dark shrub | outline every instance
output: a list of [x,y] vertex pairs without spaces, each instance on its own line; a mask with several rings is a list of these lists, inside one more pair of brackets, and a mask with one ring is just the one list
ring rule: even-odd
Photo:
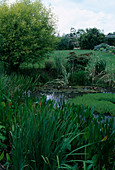
[[48,71],[52,70],[53,66],[54,66],[54,62],[50,60],[46,60],[48,61],[45,61],[45,69]]
[[113,49],[111,50],[114,55],[115,53],[115,49]]
[[88,53],[76,55],[76,53],[74,52],[70,52],[69,55],[69,57],[67,57],[68,61],[68,63],[67,63],[72,70],[75,71],[85,70],[85,68],[89,62],[91,53]]
[[69,80],[71,85],[86,85],[87,81],[86,76],[84,71],[79,71],[77,72],[71,73],[70,78]]

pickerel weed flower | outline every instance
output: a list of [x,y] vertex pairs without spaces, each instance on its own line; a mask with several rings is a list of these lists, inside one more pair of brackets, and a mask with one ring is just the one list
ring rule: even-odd
[[11,107],[11,103],[10,102],[8,103],[9,109],[9,111]]

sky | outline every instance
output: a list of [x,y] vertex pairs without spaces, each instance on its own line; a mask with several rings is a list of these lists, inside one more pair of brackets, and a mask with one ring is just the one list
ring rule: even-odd
[[[57,32],[61,35],[70,33],[70,29],[73,28],[77,29],[76,30],[80,29],[93,28],[95,27],[99,29],[105,33],[103,34],[107,34],[110,32],[115,32],[115,0],[42,0],[42,3],[47,7],[50,5],[52,9],[52,11],[55,15],[58,21],[57,22]],[[8,0],[11,2],[16,1],[14,0]]]
[[110,32],[115,32],[115,0],[42,0],[43,4],[47,5],[45,6],[51,5],[53,13],[55,14],[58,20],[57,24],[58,28],[58,32],[62,35],[64,32],[65,34],[70,33],[71,26],[77,30],[80,29],[93,28],[95,27],[103,31],[105,33],[103,34],[108,34]]

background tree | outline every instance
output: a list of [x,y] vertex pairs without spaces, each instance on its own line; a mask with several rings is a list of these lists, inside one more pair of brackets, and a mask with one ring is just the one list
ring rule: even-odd
[[106,40],[106,43],[112,46],[115,46],[115,32],[111,33],[107,33],[109,34],[105,36]]
[[85,33],[85,30],[81,29],[78,29],[76,33],[78,38]]
[[88,29],[85,29],[87,30],[83,32],[83,30],[81,35],[80,33],[79,44],[80,48],[83,49],[93,49],[94,47],[95,46],[101,43],[105,42],[105,35],[104,34],[100,32],[101,31],[96,28],[92,28]]
[[76,29],[72,27],[71,26],[70,33],[70,37],[76,37]]
[[42,4],[40,0],[39,1],[35,0],[36,1],[26,0],[19,0],[21,1],[16,1],[16,3],[10,5],[10,6],[6,3],[1,3],[0,6],[0,34],[2,34],[3,38],[4,47],[1,52],[1,56],[0,60],[4,61],[5,66],[9,65],[11,69],[16,71],[19,67],[21,63],[26,62],[33,62],[31,63],[39,62],[43,59],[50,50],[52,50],[55,39],[55,21],[54,19],[50,8],[48,9]]
[[58,38],[60,38],[60,42],[59,40],[58,43],[57,49],[60,50],[73,50],[75,46],[76,40],[76,32],[75,28],[71,28],[70,30],[70,34],[63,35],[63,36]]
[[69,49],[70,39],[67,34],[66,36],[65,34],[65,36],[60,37],[60,42],[58,44],[57,49],[60,50],[68,50]]

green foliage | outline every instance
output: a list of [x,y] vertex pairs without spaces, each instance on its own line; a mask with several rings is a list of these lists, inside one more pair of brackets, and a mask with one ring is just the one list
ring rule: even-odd
[[101,31],[96,28],[89,28],[91,29],[86,29],[86,31],[85,31],[81,34],[80,35],[79,41],[79,45],[81,49],[94,49],[94,45],[95,46],[99,44],[104,42],[105,41],[105,37],[103,33],[99,32]]
[[32,1],[26,0],[28,1],[22,0],[24,1],[17,1],[16,3],[12,4],[9,5],[5,3],[1,3],[0,6],[0,33],[2,34],[3,38],[3,48],[1,52],[1,60],[4,62],[5,66],[12,70],[13,70],[17,71],[21,63],[25,62],[30,62],[32,63],[39,62],[45,57],[48,52],[52,50],[55,39],[54,33],[55,34],[54,28],[55,22],[54,20],[50,9],[46,9],[41,2],[42,1]]
[[0,161],[1,165],[5,165],[2,167],[6,167],[4,168],[8,169],[11,162],[10,156],[9,153],[7,153],[8,146],[9,148],[7,141],[8,143],[7,135],[7,131],[5,125],[4,127],[0,121]]
[[[3,151],[5,148],[6,150],[6,144],[5,146],[4,142],[6,139],[6,131],[5,126],[2,125],[0,121],[0,154],[2,150]],[[0,162],[2,159],[2,154],[0,157]],[[3,107],[2,105],[1,107]],[[4,156],[3,157],[4,159]]]
[[64,84],[65,86],[69,84],[69,81],[70,73],[68,73],[65,66],[64,65],[60,66],[62,67],[62,73],[64,81]]
[[58,50],[60,42],[61,42],[62,36],[61,38],[58,34],[55,38],[55,49]]
[[0,33],[0,56],[1,58],[1,53],[3,46],[3,37]]
[[114,55],[115,53],[115,49],[112,49],[111,51]]
[[[13,169],[47,169],[73,169],[96,169],[100,169],[104,168],[110,170],[113,168],[114,158],[113,148],[115,135],[114,130],[114,120],[112,119],[109,121],[107,118],[105,121],[105,115],[99,114],[99,117],[95,118],[93,114],[93,109],[88,109],[83,106],[66,103],[60,102],[58,108],[51,100],[47,101],[44,97],[41,99],[37,99],[31,96],[31,94],[29,98],[27,95],[28,90],[34,91],[37,82],[33,83],[33,78],[18,75],[14,75],[10,76],[2,75],[0,78],[0,117],[1,125],[5,127],[5,129],[7,136],[7,142],[1,142],[5,145],[12,147],[7,150],[8,154],[5,155],[5,152],[0,153],[0,159],[4,159],[9,167],[10,162]],[[115,102],[114,98],[114,94],[109,94],[111,95],[110,99],[108,96],[104,97],[100,95],[99,101],[100,105],[104,108],[103,112],[106,113],[109,108],[109,113],[114,115],[115,111],[113,106]],[[68,77],[68,73],[60,61],[62,67],[61,74],[64,76],[66,81]],[[78,75],[79,79],[84,77],[85,75],[83,71],[80,71]],[[85,101],[89,101],[88,104],[92,103],[91,108],[95,105],[92,104],[94,96],[90,102],[89,99],[85,99]],[[1,128],[0,131],[5,136]],[[100,108],[99,104],[96,108]],[[110,103],[113,104],[110,108]],[[103,111],[100,109],[100,113]],[[91,96],[88,97],[91,99]],[[97,103],[96,101],[93,103]]]
[[[16,85],[13,80],[13,77],[9,80],[7,76],[7,80],[2,78],[0,83],[1,87],[0,96],[0,102],[2,109],[0,112],[1,123],[5,125],[7,134],[12,135],[8,139],[7,144],[11,146],[11,150],[9,150],[8,154],[11,153],[11,159],[7,154],[6,162],[12,163],[12,169],[53,169],[64,169],[62,168],[70,169],[74,169],[85,166],[86,168],[90,166],[91,167],[99,169],[99,167],[106,167],[106,169],[112,169],[112,164],[114,161],[112,152],[114,143],[114,137],[113,120],[104,122],[102,122],[102,117],[99,116],[96,120],[93,115],[93,110],[89,110],[82,106],[77,106],[73,104],[72,105],[68,103],[60,102],[58,108],[51,100],[47,101],[44,97],[36,102],[36,98],[24,96],[24,90],[29,87],[23,86],[24,79],[19,78],[15,79]],[[26,85],[27,79],[30,83],[30,78],[27,78],[24,84]],[[0,158],[2,158],[4,154],[0,153]],[[103,114],[103,120],[105,119]]]
[[[13,126],[12,131],[13,146],[12,151],[12,156],[14,169],[18,168],[19,169],[23,168],[27,166],[27,168],[40,169],[56,169],[56,167],[60,168],[65,167],[71,167],[71,169],[78,163],[82,166],[84,161],[86,164],[86,166],[92,165],[92,167],[97,167],[101,166],[111,167],[109,158],[113,156],[111,153],[114,142],[114,134],[112,130],[113,128],[113,120],[105,124],[101,122],[101,116],[97,119],[94,118],[91,111],[80,106],[75,107],[74,105],[70,105],[69,103],[65,104],[65,103],[60,104],[59,108],[55,107],[52,101],[47,101],[43,97],[37,104],[33,103],[30,99],[27,102],[27,106],[20,110],[20,122],[18,118],[17,119]],[[105,156],[105,151],[107,148],[107,153]]]
[[58,56],[55,56],[54,59],[56,71],[59,75],[62,75],[62,71],[63,59]]
[[98,52],[100,53],[95,53],[97,54],[92,56],[90,61],[85,69],[86,75],[88,79],[89,83],[95,84],[98,85],[102,85],[104,87],[108,87],[108,86],[112,88],[114,88],[115,84],[115,74],[114,65],[114,61],[112,59],[112,55],[113,54],[109,55],[111,57],[110,60],[107,53],[106,52],[103,56],[102,53],[104,52]]
[[64,36],[66,37],[62,37],[60,42],[59,43],[58,47],[56,48],[59,50],[67,50],[69,46],[69,41],[68,37]]
[[109,44],[111,46],[115,46],[115,32],[111,33],[109,33],[106,37],[105,35],[106,40],[105,38],[107,44]]
[[77,56],[75,52],[70,52],[69,55],[69,57],[67,57],[68,61],[67,60],[67,65],[68,65],[70,70],[72,70],[72,72],[75,71],[85,70],[85,68],[87,65],[90,59],[90,55],[93,53],[89,53],[79,54]]
[[93,52],[92,53],[90,57],[91,57],[90,63],[94,63],[98,61],[97,60],[101,59],[106,60],[106,70],[109,74],[110,72],[114,73],[115,71],[115,60],[114,55],[111,54],[113,53],[109,53],[100,51],[86,50],[82,50],[76,49],[71,51],[69,50],[56,50],[52,53],[49,55],[51,56],[50,59],[54,61],[56,56],[59,58],[60,58],[64,61],[64,65],[66,64],[68,55],[70,52],[75,52],[76,55],[89,53]]
[[100,60],[96,62],[95,67],[95,74],[98,74],[102,72],[103,71],[105,71],[106,65],[106,61],[104,60]]
[[61,39],[58,45],[57,49],[60,50],[73,50],[74,49],[74,45],[72,41],[68,36],[69,35],[64,35],[66,36],[63,36],[59,39]]
[[86,107],[90,108],[94,107],[94,111],[97,113],[110,114],[114,116],[115,116],[115,102],[114,97],[115,99],[115,94],[114,94],[99,93],[95,94],[90,94],[84,95],[80,97],[74,98],[76,99],[71,99],[71,102],[77,104],[82,105],[82,104]]
[[69,80],[71,86],[72,85],[86,85],[87,83],[86,73],[83,71],[77,71],[79,72],[75,72],[71,73]]
[[5,75],[0,78],[0,115],[2,124],[5,125],[6,129],[8,129],[10,128],[12,123],[12,119],[15,115],[16,114],[15,110],[15,106],[17,108],[19,103],[23,105],[23,102],[27,94],[28,96],[29,94],[29,90],[30,92],[35,90],[35,87],[37,83],[37,77],[36,80],[33,80],[33,78],[21,76],[22,75],[16,75],[14,74],[9,77]]
[[14,130],[12,131],[13,143],[14,148],[12,151],[14,168],[19,168],[19,169],[23,168],[26,164],[30,167],[32,167],[35,169],[46,169],[50,168],[55,169],[57,165],[57,158],[56,160],[57,154],[60,160],[60,164],[64,162],[65,162],[64,158],[67,151],[71,150],[71,144],[73,137],[74,139],[74,134],[78,134],[79,136],[79,133],[77,133],[77,129],[74,128],[74,133],[71,133],[71,128],[73,123],[68,126],[70,119],[69,114],[63,121],[63,114],[61,117],[61,110],[60,112],[57,108],[55,111],[53,103],[50,101],[46,102],[46,99],[41,99],[43,100],[37,104],[39,105],[33,105],[33,110],[31,105],[28,102],[29,106],[29,110],[30,109],[32,109],[30,113],[26,106],[24,109],[24,117],[22,118],[22,122],[17,127],[17,124],[14,125]]
[[48,71],[52,70],[52,69],[54,66],[54,62],[50,60],[46,60],[48,61],[45,61],[45,69]]

